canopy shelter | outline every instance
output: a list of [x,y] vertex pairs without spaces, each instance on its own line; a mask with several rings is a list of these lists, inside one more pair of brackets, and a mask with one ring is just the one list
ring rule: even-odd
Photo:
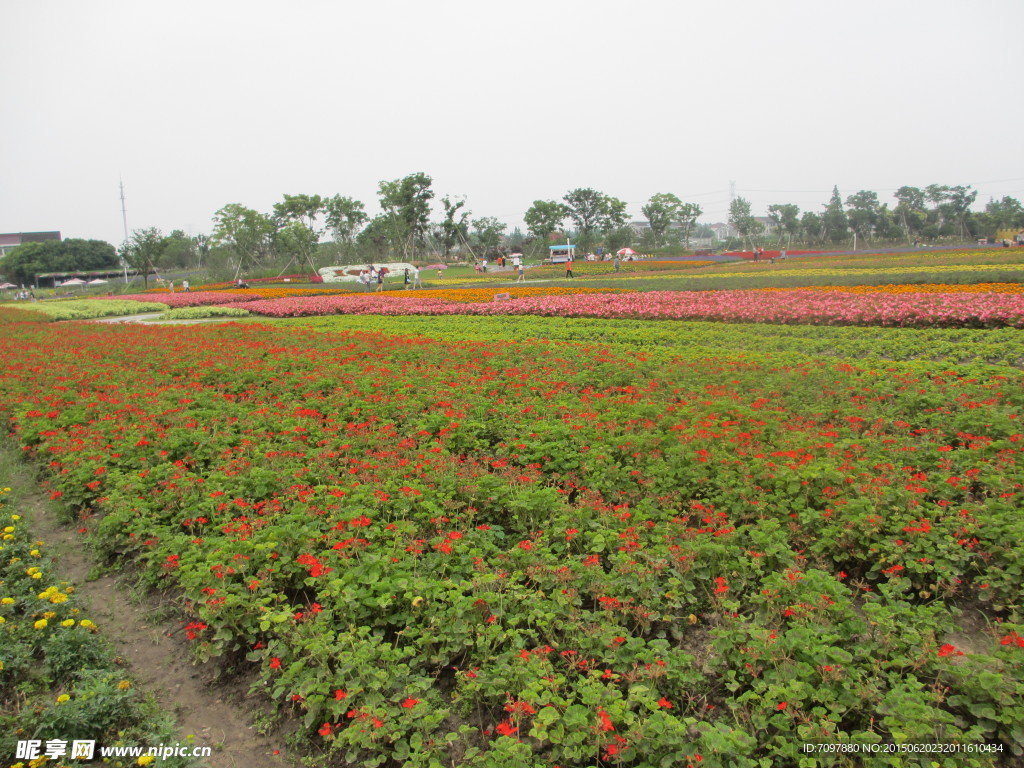
[[[42,280],[50,280],[53,287],[57,287],[61,281],[72,278],[81,279],[83,282],[95,279],[100,279],[116,277],[120,277],[125,273],[121,269],[116,270],[78,271],[49,273],[41,273],[35,276],[37,288]],[[135,270],[128,270],[128,275],[134,275],[138,274]]]
[[72,286],[79,286],[87,284],[86,281],[77,278],[73,278],[59,284],[59,287]]
[[109,281],[102,279],[99,278],[88,281],[87,285],[101,285],[108,284]]
[[549,246],[549,261],[552,263],[563,263],[571,259],[575,259],[575,250],[577,246],[571,243],[561,244],[562,245]]
[[618,256],[630,256],[637,255],[637,252],[627,246],[626,248],[623,248],[616,252]]

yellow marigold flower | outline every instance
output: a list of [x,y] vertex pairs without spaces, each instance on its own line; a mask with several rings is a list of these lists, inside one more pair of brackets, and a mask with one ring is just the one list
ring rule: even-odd
[[34,623],[34,629],[40,630],[46,628],[48,623],[47,619],[40,619]]
[[0,624],[5,623],[6,621],[6,619],[4,617],[0,616]]
[[66,595],[62,593],[58,592],[49,597],[52,604],[59,604],[64,602],[68,599]]
[[80,622],[80,626],[87,628],[92,628],[96,626],[91,620],[85,619]]
[[155,761],[155,757],[150,755],[145,755],[138,758],[137,763],[140,766],[144,766],[149,765]]
[[[22,518],[21,517],[20,515],[15,514],[10,517],[14,521],[18,521]],[[7,489],[8,491],[11,489]]]
[[[3,493],[9,493],[11,490],[11,488],[9,487],[4,487],[3,489]],[[17,516],[13,516],[16,518],[17,520]]]
[[51,619],[55,618],[57,614],[52,611],[48,611],[43,613],[43,617],[46,619]]
[[7,533],[13,533],[16,529],[12,526],[8,526],[4,528],[4,532]]
[[8,541],[12,540],[15,538],[13,534],[7,533],[3,536],[3,540]]
[[63,703],[69,701],[71,697],[67,694],[62,694],[57,697],[56,701],[58,704]]
[[13,598],[7,597],[3,597],[5,598],[0,599],[0,604],[7,605],[14,604],[15,600]]
[[43,574],[40,572],[37,573],[33,574],[32,573],[31,578],[38,580],[42,578]]
[[26,574],[31,576],[35,574],[36,573],[40,572],[40,568],[33,566],[26,569]]
[[30,553],[30,555],[34,557],[39,558],[41,557],[41,552],[37,549],[33,549]]
[[118,690],[129,690],[131,687],[131,682],[128,680],[121,680],[118,684]]
[[68,619],[61,622],[61,626],[68,628],[73,627],[75,623],[76,622],[72,619]]

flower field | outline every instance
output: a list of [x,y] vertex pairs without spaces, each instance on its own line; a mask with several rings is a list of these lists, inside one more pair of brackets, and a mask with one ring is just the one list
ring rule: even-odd
[[246,309],[255,314],[277,318],[338,314],[355,315],[530,315],[564,317],[630,318],[696,320],[753,323],[841,325],[871,325],[905,327],[1003,327],[1024,328],[1024,294],[990,293],[909,293],[897,295],[882,293],[855,294],[839,292],[793,290],[774,292],[750,291],[684,292],[578,293],[566,295],[529,296],[506,302],[467,303],[408,295],[400,301],[391,297],[373,294],[317,297],[247,302]]
[[[0,331],[4,359],[0,411],[26,457],[44,468],[51,498],[80,517],[85,536],[112,562],[134,561],[146,583],[183,594],[183,626],[197,656],[251,671],[254,690],[298,723],[294,739],[326,766],[845,766],[849,754],[804,751],[803,743],[963,745],[956,766],[1002,766],[1024,754],[1024,518],[1024,373],[1010,364],[878,360],[894,350],[925,350],[931,339],[998,347],[1003,360],[1021,359],[1022,297],[1004,294],[870,296],[740,292],[730,297],[698,294],[554,296],[484,304],[367,295],[246,302],[245,309],[300,316],[308,305],[369,317],[317,318],[311,323],[152,327],[6,322]],[[747,321],[997,325],[996,330],[719,325],[635,319],[690,316]],[[869,357],[813,356],[814,329],[835,346],[859,338]],[[948,755],[907,751],[878,757],[876,765],[944,765]],[[565,314],[596,315],[566,324]]]

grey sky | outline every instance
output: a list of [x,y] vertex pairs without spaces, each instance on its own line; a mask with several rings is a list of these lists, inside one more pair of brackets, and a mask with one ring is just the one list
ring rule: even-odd
[[65,236],[122,241],[118,179],[126,183],[129,227],[209,232],[214,211],[233,201],[266,212],[285,194],[352,195],[377,212],[377,182],[421,171],[433,176],[436,194],[464,195],[474,216],[495,216],[515,226],[534,199],[558,199],[572,188],[590,186],[627,201],[633,218],[653,193],[670,192],[705,207],[704,221],[725,220],[730,179],[761,216],[769,203],[792,203],[818,211],[836,183],[844,197],[861,189],[875,189],[884,203],[900,185],[973,184],[982,202],[1007,194],[1024,198],[1024,153],[1021,146],[1024,3],[1019,0],[697,1],[685,0],[583,0],[333,2],[244,0],[154,0],[77,2],[0,0],[0,232],[60,229]]

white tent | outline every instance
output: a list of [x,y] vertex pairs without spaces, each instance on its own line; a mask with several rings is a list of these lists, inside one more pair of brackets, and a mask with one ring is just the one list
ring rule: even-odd
[[68,286],[76,286],[85,285],[87,282],[77,278],[73,278],[60,284],[61,287]]
[[98,278],[93,280],[92,280],[87,283],[89,285],[97,285],[108,284],[108,281]]

